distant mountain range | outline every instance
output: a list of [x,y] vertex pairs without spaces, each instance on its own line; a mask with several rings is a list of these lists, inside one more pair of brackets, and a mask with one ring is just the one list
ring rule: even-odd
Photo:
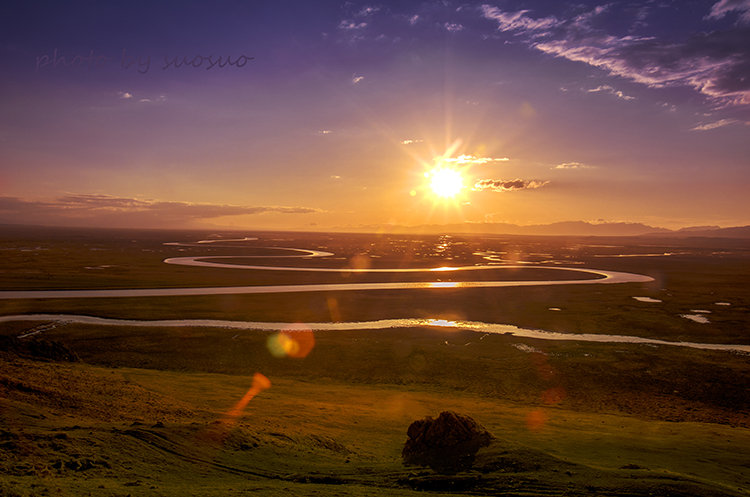
[[376,231],[384,231],[394,233],[423,233],[427,234],[452,233],[526,235],[567,236],[646,236],[691,237],[746,238],[750,238],[750,226],[722,228],[718,226],[699,226],[683,228],[679,230],[672,230],[647,225],[640,223],[592,223],[581,221],[569,221],[548,224],[530,225],[523,226],[507,223],[462,223],[439,225],[401,226],[397,225],[379,226]]
[[[630,236],[643,236],[677,238],[717,238],[750,240],[750,225],[722,228],[718,226],[695,226],[674,230],[637,223],[616,222],[612,223],[591,223],[583,221],[566,221],[547,224],[527,225],[519,225],[507,223],[473,223],[435,224],[411,226],[399,225],[369,225],[354,227],[337,227],[329,230],[333,232],[366,233],[422,234],[469,234],[551,236],[598,236],[607,237]],[[73,229],[101,229],[94,227],[72,227],[32,225],[5,223],[0,218],[0,233],[3,229],[18,228]],[[204,230],[204,228],[185,228],[185,231]],[[234,227],[225,229],[229,231],[239,231]],[[256,231],[266,231],[261,228]]]

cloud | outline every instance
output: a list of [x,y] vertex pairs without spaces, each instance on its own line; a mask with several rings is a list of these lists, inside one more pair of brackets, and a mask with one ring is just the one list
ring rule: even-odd
[[[499,31],[512,32],[527,45],[549,55],[587,64],[600,69],[611,75],[625,78],[650,87],[689,86],[720,105],[735,105],[750,104],[750,28],[743,26],[737,26],[720,31],[707,30],[694,33],[682,40],[660,39],[656,36],[614,35],[604,30],[595,20],[608,9],[596,8],[574,18],[561,20],[553,17],[531,18],[527,11],[505,12],[497,8],[484,5],[481,10],[484,17],[497,22]],[[713,6],[711,17],[716,18],[734,9],[746,13],[749,0],[737,1],[722,0]],[[643,23],[643,12],[638,19]]]
[[610,94],[614,95],[619,98],[625,100],[634,100],[636,97],[625,95],[622,91],[614,89],[612,86],[606,85],[600,85],[598,87],[586,90],[589,93],[594,93],[601,92]]
[[544,30],[559,25],[560,21],[553,16],[538,19],[534,19],[526,15],[530,10],[523,10],[515,12],[504,12],[498,8],[484,4],[481,8],[482,13],[485,18],[498,22],[498,30],[503,31],[526,31],[524,32]]
[[354,21],[345,19],[341,21],[338,25],[339,29],[346,30],[357,30],[365,28],[368,24],[365,22],[360,22],[358,23]]
[[120,99],[131,99],[133,98],[133,94],[129,92],[119,92],[118,94]]
[[322,135],[326,135],[334,133],[333,132],[332,130],[324,129],[318,131],[318,134]]
[[363,80],[365,79],[365,77],[360,75],[361,76],[354,75],[352,78],[352,84],[356,84],[355,85],[359,83]]
[[481,191],[490,190],[496,192],[505,192],[529,189],[536,189],[546,185],[550,181],[538,180],[525,180],[521,179],[509,180],[481,179],[476,182],[473,188],[473,191]]
[[380,10],[380,7],[376,6],[365,6],[359,11],[355,14],[355,16],[360,17],[367,17],[372,15],[376,13]]
[[559,164],[553,167],[553,169],[589,169],[593,167],[582,163],[572,161],[574,162],[567,162]]
[[717,121],[709,123],[701,124],[690,129],[693,131],[703,131],[710,130],[722,127],[733,124],[739,121],[735,119],[722,119]]
[[460,24],[456,23],[452,23],[446,22],[445,24],[444,22],[444,27],[447,31],[452,32],[456,32],[460,31],[464,29],[464,26]]
[[407,145],[419,143],[423,142],[423,140],[419,139],[405,139],[400,142],[400,143],[404,145]]
[[511,160],[507,157],[498,158],[482,157],[478,157],[471,155],[459,155],[458,157],[450,158],[442,158],[444,157],[435,158],[436,161],[441,162],[445,162],[461,164],[485,164],[489,162],[503,162]]
[[11,197],[0,197],[0,214],[6,221],[18,223],[90,225],[111,226],[177,226],[195,221],[227,216],[252,215],[270,213],[293,214],[307,214],[321,211],[316,208],[288,206],[247,206],[148,200],[97,194],[68,194],[53,200],[45,201],[32,201]]
[[750,22],[750,0],[720,0],[712,6],[710,13],[704,19],[721,19],[729,13],[735,11],[739,11],[739,20],[743,22]]
[[158,97],[152,98],[142,98],[137,101],[140,103],[158,103],[165,102],[166,100],[166,96],[164,95],[159,95]]

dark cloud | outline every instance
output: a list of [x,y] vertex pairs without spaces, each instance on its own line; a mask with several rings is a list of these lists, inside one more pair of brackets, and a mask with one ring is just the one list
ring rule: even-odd
[[[496,22],[500,32],[511,32],[535,49],[554,56],[585,63],[606,71],[611,75],[623,77],[651,87],[690,86],[717,103],[728,105],[750,104],[750,28],[739,23],[727,29],[695,33],[678,41],[661,39],[653,33],[647,36],[619,35],[609,32],[596,19],[610,9],[599,7],[570,19],[559,19],[551,17],[532,18],[527,11],[507,12],[486,5],[481,8],[483,16]],[[723,0],[714,5],[708,18],[719,18],[732,11],[739,11],[744,20],[750,11],[750,0],[736,1]],[[709,29],[714,22],[706,22]]]
[[473,189],[475,191],[480,191],[489,190],[497,192],[505,192],[519,190],[539,188],[549,183],[549,181],[537,180],[526,180],[520,179],[508,180],[482,179],[476,182]]
[[4,221],[18,223],[96,225],[131,226],[158,226],[190,224],[190,222],[227,216],[248,215],[269,213],[300,214],[319,212],[318,209],[306,207],[271,206],[239,206],[215,204],[198,204],[183,202],[170,202],[146,200],[94,194],[69,194],[51,201],[30,201],[12,197],[0,197],[0,215]]

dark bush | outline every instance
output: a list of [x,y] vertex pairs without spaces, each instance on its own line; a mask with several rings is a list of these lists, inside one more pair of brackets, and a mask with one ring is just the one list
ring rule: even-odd
[[410,425],[407,431],[408,438],[402,452],[403,461],[405,465],[427,466],[440,473],[449,474],[468,469],[472,466],[477,451],[482,447],[489,445],[493,437],[489,432],[471,418],[451,411],[441,412],[437,420],[430,417],[415,421]]

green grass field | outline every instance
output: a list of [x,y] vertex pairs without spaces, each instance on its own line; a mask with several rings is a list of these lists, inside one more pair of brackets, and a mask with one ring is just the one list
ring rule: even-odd
[[[411,328],[374,331],[315,332],[315,346],[306,358],[275,357],[266,344],[273,333],[196,327],[144,328],[103,326],[12,322],[0,324],[0,336],[13,337],[41,328],[40,334],[21,340],[5,339],[0,356],[0,495],[400,495],[468,493],[478,495],[749,495],[750,483],[750,359],[747,355],[667,346],[546,341],[439,328]],[[537,263],[552,260],[578,266],[649,274],[655,283],[465,290],[395,291],[112,299],[0,300],[0,315],[56,312],[136,319],[216,319],[297,322],[347,321],[415,317],[484,321],[572,333],[603,333],[711,343],[750,344],[748,250],[735,240],[696,240],[427,237],[266,233],[246,247],[166,247],[163,242],[200,240],[208,233],[17,230],[0,237],[7,263],[0,272],[1,289],[132,288],[374,281],[376,276],[332,275],[169,266],[160,262],[167,257],[194,255],[250,255],[267,246],[311,248],[336,253],[328,264],[346,267],[360,253],[375,267],[481,264],[478,252],[493,251],[505,258]],[[471,416],[497,437],[491,446],[480,450],[472,470],[450,475],[402,465],[400,455],[409,422],[450,409]],[[252,387],[253,374],[261,373],[272,383],[234,414],[233,409]],[[708,324],[695,323],[679,316],[694,310],[711,310]],[[69,363],[48,350],[72,350],[81,361]],[[674,253],[665,257],[608,257],[659,252]],[[403,280],[400,275],[377,275],[379,281]],[[638,302],[632,296],[650,296],[663,302]]]

